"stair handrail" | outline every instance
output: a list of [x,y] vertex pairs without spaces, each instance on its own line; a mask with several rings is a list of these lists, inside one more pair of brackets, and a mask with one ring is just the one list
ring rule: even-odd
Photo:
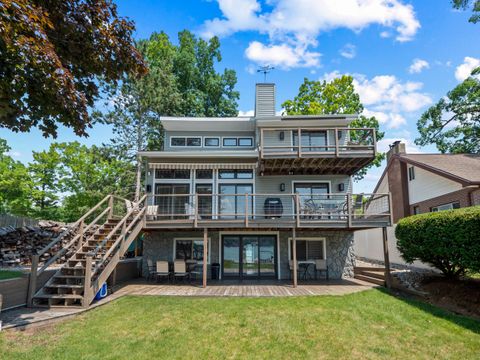
[[[77,234],[67,245],[63,247],[51,258],[37,271],[37,276],[41,275],[44,271],[62,255],[73,245],[74,245],[83,234]],[[92,227],[109,211],[110,211],[110,207],[108,207],[100,214],[89,224],[84,228],[84,233],[85,233]]]
[[126,236],[133,226],[138,224],[138,221],[143,217],[146,210],[146,208],[142,208],[134,218],[131,223],[127,226],[123,232],[109,249],[102,257],[99,262],[95,267],[94,271],[92,272],[92,276],[95,275],[100,268],[110,256],[126,238]]
[[121,226],[125,223],[127,219],[139,209],[139,204],[143,202],[146,198],[146,194],[142,196],[142,198],[137,202],[132,204],[134,204],[134,205],[130,211],[120,220],[117,224],[107,235],[100,244],[97,245],[95,249],[91,252],[90,253],[94,258],[102,247],[103,248],[105,245],[120,227]]

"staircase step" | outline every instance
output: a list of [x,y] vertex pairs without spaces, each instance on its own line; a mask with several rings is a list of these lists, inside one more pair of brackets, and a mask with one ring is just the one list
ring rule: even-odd
[[82,295],[70,294],[48,294],[43,293],[35,295],[35,298],[42,299],[83,299],[83,297]]
[[81,278],[79,279],[84,279],[85,276],[83,275],[71,275],[57,274],[59,275],[54,275],[54,278],[63,279],[76,279]]
[[385,281],[373,277],[357,274],[355,274],[354,277],[356,279],[371,283],[372,283],[383,286],[385,285]]
[[85,287],[82,285],[64,284],[48,284],[50,285],[45,285],[45,287],[50,288],[54,288],[71,289],[82,289]]
[[354,271],[385,271],[385,268],[383,267],[377,267],[369,266],[371,267],[359,266],[355,266],[354,269]]
[[358,274],[380,279],[383,280],[385,280],[385,275],[383,271],[368,271],[364,270],[359,273]]

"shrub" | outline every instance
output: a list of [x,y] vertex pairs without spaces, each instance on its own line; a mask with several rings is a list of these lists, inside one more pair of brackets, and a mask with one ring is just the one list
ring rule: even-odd
[[416,260],[430,264],[444,273],[447,277],[457,277],[468,271],[476,272],[480,271],[480,206],[417,215],[404,218],[399,221],[395,232],[397,239],[397,246],[406,262],[411,263]]

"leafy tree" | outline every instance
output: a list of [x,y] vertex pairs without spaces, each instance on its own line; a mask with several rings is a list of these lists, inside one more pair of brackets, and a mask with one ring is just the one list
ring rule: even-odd
[[[367,117],[361,114],[364,109],[359,97],[354,88],[352,76],[344,75],[329,82],[325,81],[312,81],[305,78],[303,84],[300,86],[298,94],[294,99],[285,101],[282,105],[288,115],[308,115],[331,114],[359,114],[358,118],[351,122],[351,128],[360,127],[375,128],[377,140],[381,140],[385,134],[379,131],[379,124],[375,117]],[[372,164],[364,168],[355,174],[355,179],[359,180],[363,178],[370,167],[374,166],[379,167],[385,155],[378,153]],[[351,133],[352,139],[358,138],[365,134],[361,131]]]
[[55,146],[51,146],[49,150],[38,152],[33,152],[33,162],[29,164],[28,169],[33,183],[32,198],[35,208],[35,216],[42,219],[57,219],[59,216],[59,200],[60,186],[59,182],[62,176],[61,169],[61,160],[60,155]]
[[109,101],[111,106],[106,113],[95,112],[96,118],[101,122],[113,125],[114,137],[109,145],[119,157],[136,164],[136,182],[135,199],[139,198],[141,183],[141,161],[136,156],[137,152],[143,150],[160,150],[162,146],[162,128],[159,120],[159,116],[236,116],[239,93],[233,89],[237,81],[235,71],[227,69],[221,74],[216,72],[215,67],[216,61],[221,61],[220,44],[218,38],[214,37],[208,41],[198,39],[188,31],[181,31],[179,35],[179,45],[172,44],[165,33],[153,33],[148,40],[140,40],[136,45],[149,67],[149,73],[141,78],[129,76],[120,84],[111,87]]
[[476,23],[480,21],[480,0],[452,0],[452,4],[455,9],[460,9],[465,10],[471,7],[472,7],[472,15],[469,20],[469,22]]
[[7,155],[10,148],[7,144],[6,140],[0,138],[0,213],[10,213],[16,215],[26,216],[30,215],[31,204],[30,197],[32,186],[31,180],[28,172],[26,168],[21,162],[13,160],[11,156]]
[[45,136],[57,136],[57,123],[73,128],[77,135],[86,135],[87,128],[92,125],[87,111],[99,96],[99,79],[109,83],[114,83],[122,77],[124,73],[143,74],[147,71],[140,55],[133,45],[132,34],[134,27],[132,22],[118,16],[116,6],[111,0],[94,0],[90,1],[78,0],[2,0],[0,4],[0,126],[16,131],[26,132],[37,125]]
[[480,75],[480,67],[473,71],[471,76],[458,85],[436,104],[428,109],[421,117],[417,123],[417,128],[421,136],[414,141],[418,145],[435,144],[442,153],[448,152],[455,153],[480,153],[480,80],[476,75]]

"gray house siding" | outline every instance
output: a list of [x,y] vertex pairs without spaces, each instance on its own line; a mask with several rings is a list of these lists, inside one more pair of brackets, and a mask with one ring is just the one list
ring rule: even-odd
[[[349,231],[297,231],[297,238],[325,238],[326,242],[326,257],[330,279],[337,279],[353,277],[353,267],[355,264],[355,259],[353,251],[353,232]],[[155,262],[158,260],[173,261],[174,253],[174,238],[194,238],[203,239],[203,232],[197,231],[176,231],[172,232],[152,231],[145,235],[143,246],[143,275],[146,276],[148,272],[147,260],[149,259]],[[270,232],[279,235],[277,254],[277,271],[279,279],[285,280],[290,279],[289,260],[289,247],[288,242],[292,235],[291,231]],[[210,240],[210,262],[208,265],[208,278],[212,277],[210,269],[212,263],[221,263],[221,245],[220,232],[216,231],[209,231],[208,236]],[[238,234],[257,234],[253,231],[239,231]]]

